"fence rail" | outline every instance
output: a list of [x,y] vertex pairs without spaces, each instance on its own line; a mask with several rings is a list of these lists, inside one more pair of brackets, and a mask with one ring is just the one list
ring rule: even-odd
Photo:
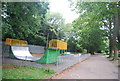
[[68,69],[67,68],[74,65],[75,64],[79,63],[84,60],[90,56],[90,54],[86,54],[82,55],[74,55],[60,56],[58,57],[57,66],[56,70],[58,73],[64,69]]

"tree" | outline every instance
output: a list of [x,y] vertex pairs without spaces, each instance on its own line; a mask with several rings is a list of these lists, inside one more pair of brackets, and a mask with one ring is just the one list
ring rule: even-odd
[[7,38],[21,39],[26,40],[30,43],[33,44],[37,44],[35,43],[36,41],[34,40],[44,40],[44,41],[41,41],[44,42],[46,41],[44,39],[46,38],[41,36],[38,34],[39,29],[43,29],[42,28],[44,24],[43,21],[45,18],[45,14],[48,12],[46,11],[50,8],[48,7],[49,3],[47,2],[3,2],[2,5],[2,16],[1,14],[3,22],[2,24],[2,28],[3,34],[2,32],[3,40],[5,40]]
[[52,29],[50,30],[54,32],[54,33],[52,37],[52,38],[63,39],[64,37],[64,32],[63,32],[65,25],[65,21],[61,14],[60,13],[56,13],[48,12],[46,15],[46,20],[47,22],[50,26]]
[[[116,14],[120,12],[119,9],[120,9],[119,2],[118,3],[116,2],[109,2],[111,3],[107,2],[102,3],[94,2],[79,2],[79,1],[75,4],[73,5],[77,5],[74,7],[78,9],[77,10],[81,15],[79,16],[85,18],[79,21],[81,22],[76,23],[81,27],[86,26],[88,26],[86,25],[91,26],[90,30],[91,29],[93,28],[91,27],[100,27],[98,28],[104,30],[104,35],[109,38],[110,42],[109,43],[110,52],[110,56],[112,56],[112,50],[115,50],[114,57],[116,57],[117,56],[116,47],[117,46],[115,42],[117,42],[117,39],[116,38],[119,34],[119,29],[118,29],[119,27],[118,26],[119,22],[118,24],[119,15]],[[117,28],[118,30],[118,31],[116,30]],[[114,33],[117,32],[118,32],[118,33]],[[82,25],[81,23],[82,21]],[[118,38],[119,40],[119,37]]]
[[[80,45],[84,48],[82,49],[87,49],[88,52],[92,54],[94,54],[94,52],[101,50],[101,44],[104,44],[103,39],[103,32],[105,32],[98,27],[100,25],[94,22],[96,21],[92,20],[85,20],[82,18],[83,19],[79,19],[74,22],[75,24],[74,23],[75,30],[78,30],[78,34],[80,37],[79,36],[79,41]],[[93,21],[94,23],[89,22],[89,21]],[[85,17],[84,17],[85,19],[87,18]]]
[[[96,52],[96,51],[101,50],[101,44],[104,44],[103,41],[104,38],[103,38],[103,33],[105,32],[102,29],[100,29],[101,23],[99,22],[100,19],[99,19],[99,17],[95,17],[96,13],[95,13],[95,10],[92,12],[92,7],[94,8],[95,6],[90,6],[90,5],[92,5],[92,3],[90,5],[88,3],[80,3],[79,5],[81,6],[79,8],[80,8],[80,10],[82,10],[81,13],[83,13],[82,11],[84,11],[84,14],[80,15],[80,17],[74,22],[74,26],[77,30],[80,30],[78,32],[80,36],[80,39],[79,39],[82,45],[81,45],[84,49],[87,49],[88,52],[90,52],[91,54],[94,54],[94,52]],[[89,5],[90,7],[87,6]],[[85,6],[85,5],[87,5]],[[85,10],[87,10],[85,11]],[[77,4],[78,5],[78,4]],[[83,8],[82,8],[83,7]],[[88,8],[87,7],[88,7]]]

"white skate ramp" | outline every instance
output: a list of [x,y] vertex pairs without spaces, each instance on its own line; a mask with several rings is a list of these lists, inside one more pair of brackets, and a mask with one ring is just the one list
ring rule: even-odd
[[11,51],[12,49],[13,54],[17,59],[28,60],[34,61],[40,59],[40,56],[39,58],[37,57],[32,56],[30,52],[29,53],[29,48],[27,47],[13,46],[11,46]]

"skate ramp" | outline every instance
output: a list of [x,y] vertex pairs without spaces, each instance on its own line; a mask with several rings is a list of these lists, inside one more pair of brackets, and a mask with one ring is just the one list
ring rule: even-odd
[[25,47],[15,46],[11,46],[11,49],[14,56],[18,59],[26,60],[35,61],[41,58],[42,57],[36,57],[32,56],[30,52],[29,51],[29,47]]

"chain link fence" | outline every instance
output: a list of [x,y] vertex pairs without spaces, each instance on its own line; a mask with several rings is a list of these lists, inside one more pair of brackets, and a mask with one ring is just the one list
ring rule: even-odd
[[58,58],[56,71],[59,73],[60,72],[63,70],[64,70],[74,65],[75,64],[82,62],[84,60],[90,56],[90,54],[83,54],[85,55],[77,54],[68,54],[70,55],[63,56],[59,56]]
[[[48,69],[52,69],[53,70],[57,73],[59,73],[68,68],[74,65],[75,64],[79,63],[88,58],[89,56],[90,58],[90,54],[82,54],[84,55],[78,54],[67,54],[69,55],[62,56],[58,56],[57,61],[56,63],[44,64],[42,64],[44,68]],[[56,58],[51,58],[54,59]]]

